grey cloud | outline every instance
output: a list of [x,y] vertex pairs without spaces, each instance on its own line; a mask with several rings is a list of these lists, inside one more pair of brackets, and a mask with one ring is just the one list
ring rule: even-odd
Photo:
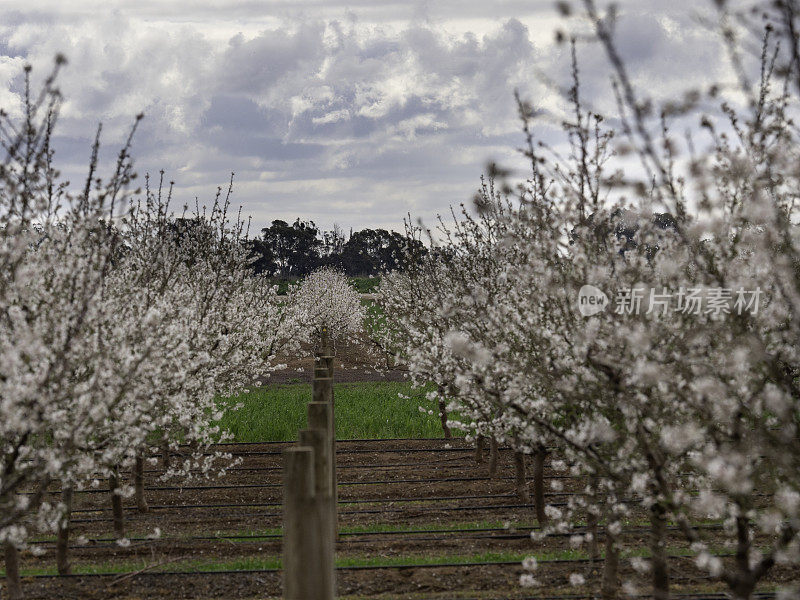
[[[146,113],[134,145],[140,171],[164,169],[190,195],[226,182],[229,171],[237,171],[237,199],[256,220],[256,229],[275,218],[307,217],[327,227],[335,220],[346,226],[397,226],[408,209],[427,217],[471,196],[488,159],[504,160],[524,171],[524,161],[515,151],[522,141],[512,93],[515,88],[541,106],[545,118],[536,134],[554,144],[562,139],[553,125],[560,117],[553,91],[537,75],[543,69],[562,85],[568,83],[569,63],[565,49],[534,41],[540,17],[553,17],[552,2],[499,1],[495,6],[451,0],[412,7],[400,2],[300,3],[297,11],[280,2],[243,2],[193,8],[191,14],[179,14],[147,0],[137,4],[137,11],[124,8],[111,15],[93,14],[78,2],[61,20],[22,10],[11,15],[0,32],[0,54],[26,55],[42,73],[60,50],[71,60],[61,85],[68,100],[58,145],[60,155],[77,175],[88,154],[88,144],[98,120],[106,123],[106,141],[112,149],[124,138],[137,111]],[[679,10],[663,11],[655,0],[624,4],[617,30],[622,54],[636,80],[656,95],[669,92],[685,82],[706,81],[717,73],[718,46]],[[597,45],[580,49],[584,96],[599,108],[611,108],[607,62]],[[220,41],[206,36],[191,23],[221,21],[229,28],[268,16],[281,15],[283,25],[266,24]],[[460,19],[482,19],[480,30],[454,33],[451,25]],[[657,19],[668,13],[679,29],[671,31]],[[2,81],[13,92],[18,82]],[[357,16],[343,16],[347,5]]]

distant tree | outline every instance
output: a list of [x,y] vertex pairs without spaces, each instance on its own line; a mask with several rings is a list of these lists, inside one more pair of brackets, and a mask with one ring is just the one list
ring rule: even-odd
[[343,267],[349,275],[376,275],[383,271],[392,271],[401,268],[408,254],[408,241],[406,237],[394,231],[388,231],[384,229],[364,229],[353,234],[344,246],[341,259]]
[[320,231],[313,221],[302,221],[298,218],[290,226],[286,221],[274,220],[270,227],[262,229],[262,237],[249,241],[251,267],[256,274],[265,274],[285,278],[302,277],[321,267],[331,267],[342,271],[350,276],[374,276],[384,271],[402,270],[406,264],[417,260],[427,252],[423,243],[395,232],[382,229],[364,229],[354,233],[351,228],[349,238],[345,240],[345,235],[341,227],[336,223],[331,231]]
[[262,229],[262,238],[253,247],[253,251],[258,255],[254,265],[258,272],[270,271],[270,274],[285,277],[297,277],[306,275],[315,269],[320,261],[320,251],[322,243],[319,237],[319,230],[313,221],[301,221],[298,217],[292,225],[282,220],[274,220],[269,228]]
[[273,275],[277,272],[278,266],[274,252],[270,244],[262,239],[256,238],[249,241],[250,251],[251,268],[256,275],[262,274]]
[[325,258],[329,258],[338,259],[342,252],[345,245],[345,238],[344,233],[338,223],[334,223],[332,230],[322,232],[322,256]]

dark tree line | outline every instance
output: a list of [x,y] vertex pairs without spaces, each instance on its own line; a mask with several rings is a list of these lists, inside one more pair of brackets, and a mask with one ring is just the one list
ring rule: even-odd
[[339,269],[350,276],[373,276],[383,271],[400,269],[410,260],[414,260],[427,250],[419,240],[409,240],[405,235],[383,229],[364,229],[345,235],[336,225],[332,231],[322,231],[311,221],[302,221],[298,218],[293,224],[274,219],[270,227],[261,230],[261,237],[250,240],[254,271],[282,278],[302,277],[320,267],[331,266]]

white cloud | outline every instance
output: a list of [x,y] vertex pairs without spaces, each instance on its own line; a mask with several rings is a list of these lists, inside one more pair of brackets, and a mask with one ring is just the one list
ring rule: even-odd
[[[550,1],[505,0],[491,5],[444,0],[436,3],[350,2],[223,1],[214,3],[112,2],[38,2],[34,12],[26,1],[6,0],[0,26],[0,106],[18,107],[21,65],[29,60],[39,78],[46,73],[56,52],[64,53],[70,62],[59,82],[66,98],[56,159],[73,181],[85,163],[96,122],[103,121],[109,158],[140,110],[146,115],[135,141],[139,172],[166,169],[182,201],[192,202],[195,194],[209,199],[231,171],[237,172],[235,199],[261,228],[274,218],[310,217],[322,225],[401,227],[402,218],[410,208],[427,218],[471,197],[486,161],[497,158],[524,165],[513,149],[522,143],[512,92],[516,87],[556,121],[563,116],[561,99],[542,82],[542,71],[561,85],[568,81],[568,55],[553,43],[553,28],[559,21]],[[687,17],[688,0],[667,10],[656,0],[625,2],[617,29],[621,48],[636,82],[655,95],[720,74],[718,48],[708,34]],[[608,64],[597,46],[580,51],[584,97],[599,109],[612,106],[607,84]],[[553,140],[553,127],[545,126],[541,134]]]

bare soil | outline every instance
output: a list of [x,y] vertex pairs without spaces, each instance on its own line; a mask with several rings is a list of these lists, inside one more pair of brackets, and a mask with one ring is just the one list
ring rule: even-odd
[[[109,495],[101,490],[77,494],[73,519],[73,542],[79,535],[90,539],[88,545],[71,547],[73,566],[114,565],[142,573],[88,577],[30,577],[23,580],[26,598],[104,599],[251,598],[281,597],[280,571],[251,570],[248,561],[280,556],[281,490],[281,451],[288,443],[226,446],[242,461],[226,475],[212,481],[181,483],[160,481],[161,463],[149,466],[146,476],[148,513],[139,513],[132,500],[126,500],[126,525],[131,544],[123,548],[112,541]],[[476,464],[473,450],[462,440],[387,440],[383,441],[344,441],[337,444],[340,531],[379,523],[399,533],[342,533],[337,544],[337,558],[355,557],[403,560],[404,564],[419,564],[433,558],[507,552],[519,554],[554,552],[570,549],[568,534],[534,542],[528,533],[535,524],[533,506],[521,504],[514,491],[512,454],[503,450],[498,475],[493,481],[488,478],[486,461]],[[536,575],[542,586],[530,591],[517,585],[523,570],[517,560],[507,564],[338,569],[337,578],[339,597],[420,599],[465,598],[501,599],[589,592],[597,589],[602,563],[542,562]],[[695,568],[691,558],[673,558],[670,563],[674,591],[722,590]],[[240,561],[242,573],[154,573],[186,560],[209,563]],[[46,568],[54,566],[54,543],[47,541],[38,545],[42,556],[23,555],[23,568]],[[623,536],[628,547],[646,547],[648,534],[645,528],[630,527]],[[583,485],[579,480],[561,477],[564,489],[547,497],[549,502],[561,502]],[[622,561],[622,577],[639,583],[644,592],[648,581]],[[770,583],[797,580],[797,573],[778,568],[770,575]],[[570,573],[581,572],[589,583],[576,589],[566,584]],[[481,522],[487,531],[436,532],[429,529],[473,528]],[[670,548],[686,548],[677,532],[670,532]],[[634,505],[632,518],[645,520],[646,513]],[[145,539],[158,526],[161,539]],[[520,524],[519,529],[501,527],[503,522]]]

